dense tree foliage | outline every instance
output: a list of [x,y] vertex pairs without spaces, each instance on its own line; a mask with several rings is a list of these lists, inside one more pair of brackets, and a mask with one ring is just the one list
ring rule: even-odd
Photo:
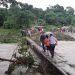
[[[44,12],[42,9],[38,8],[33,8],[33,7],[32,5],[28,5],[26,2],[26,4],[19,2],[18,2],[15,0],[0,0],[0,4],[3,5],[4,5],[5,8],[1,8],[0,6],[0,27],[9,28],[9,29],[12,28],[19,28],[26,27],[30,27],[30,25],[47,25],[47,24],[51,25],[60,26],[67,25],[71,25],[75,26],[75,20],[74,9],[71,7],[66,7],[66,9],[64,9],[64,7],[57,4],[58,5],[52,6],[47,7],[47,8]],[[6,7],[9,5],[10,5],[10,7]]]
[[67,7],[65,10],[64,7],[57,4],[58,5],[48,7],[45,14],[45,19],[48,24],[59,25],[61,26],[66,25],[72,25],[73,24],[74,26],[73,20],[74,22],[74,15],[75,17],[74,13],[74,9],[71,7]]
[[6,7],[8,7],[8,4],[12,4],[13,6],[17,4],[17,1],[15,0],[0,0],[0,7],[2,5]]

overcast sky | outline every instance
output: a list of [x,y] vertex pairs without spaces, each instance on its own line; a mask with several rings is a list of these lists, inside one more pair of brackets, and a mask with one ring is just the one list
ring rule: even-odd
[[70,6],[74,8],[75,11],[75,0],[16,0],[24,3],[27,3],[33,5],[33,7],[42,8],[44,11],[46,8],[47,7],[50,5],[54,5],[58,4],[65,7]]

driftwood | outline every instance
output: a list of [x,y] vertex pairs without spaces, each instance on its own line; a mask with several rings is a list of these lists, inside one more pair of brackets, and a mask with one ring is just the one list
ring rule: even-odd
[[17,61],[15,60],[13,60],[4,58],[0,58],[0,60],[4,61],[15,62]]
[[27,60],[28,59],[20,58],[16,60],[8,59],[4,58],[0,58],[1,61],[6,61],[15,63],[20,64],[27,64],[28,63]]
[[22,59],[22,61],[20,60],[13,60],[4,58],[0,58],[1,61],[6,61],[15,63],[20,64],[24,62]]

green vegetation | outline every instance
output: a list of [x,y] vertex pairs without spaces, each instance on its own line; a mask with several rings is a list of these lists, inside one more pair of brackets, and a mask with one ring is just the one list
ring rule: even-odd
[[[19,45],[19,47],[17,52],[13,54],[13,58],[15,58],[15,62],[12,62],[9,66],[8,71],[5,72],[8,73],[10,75],[16,68],[16,67],[20,68],[18,67],[23,66],[24,69],[24,67],[29,69],[30,68],[31,68],[34,63],[34,61],[33,57],[29,51],[28,52],[29,48],[27,44],[27,41],[24,36],[21,40],[20,38]],[[21,69],[22,69],[22,68],[21,67]],[[19,71],[19,70],[18,69],[18,71]]]
[[[74,12],[75,13],[73,8],[71,7],[66,7],[66,9],[64,9],[64,7],[57,4],[57,5],[47,7],[47,9],[45,10],[40,9],[42,8],[33,8],[33,7],[32,5],[28,5],[26,2],[26,4],[19,2],[18,2],[15,0],[7,0],[9,1],[5,0],[1,0],[3,1],[0,1],[0,5],[1,4],[5,6],[5,8],[0,8],[0,27],[2,27],[6,29],[13,29],[11,28],[19,29],[23,27],[26,27],[27,28],[31,26],[32,25],[42,25],[46,26],[51,25],[56,27],[60,27],[64,25],[70,26],[69,25],[75,26],[75,16]],[[9,10],[7,6],[9,2],[10,5]]]
[[45,31],[56,31],[59,27],[60,26],[49,25],[45,25],[44,27]]
[[18,51],[22,56],[23,57],[19,56],[21,57],[16,57],[17,60],[21,62],[19,63],[22,64],[29,66],[27,67],[31,67],[34,63],[34,60],[32,55],[31,54],[28,50],[29,49],[27,43],[27,41],[25,37],[24,36],[21,40],[21,42],[20,42]]
[[[64,9],[64,7],[57,4],[57,5],[47,7],[47,9],[45,10],[43,10],[39,8],[33,8],[33,6],[32,5],[28,5],[26,2],[26,4],[19,2],[18,2],[15,0],[7,0],[9,1],[5,0],[1,0],[3,1],[0,1],[1,4],[5,6],[5,8],[1,8],[0,6],[0,28],[2,28],[6,29],[3,31],[4,30],[0,29],[0,42],[10,43],[13,42],[17,42],[19,40],[20,34],[18,31],[20,30],[18,29],[24,28],[26,29],[32,26],[33,24],[33,26],[35,25],[39,26],[37,25],[43,25],[45,27],[45,31],[58,31],[56,30],[64,25],[68,26],[72,25],[70,26],[75,26],[75,16],[74,12],[75,13],[73,8],[71,7],[66,7],[66,9]],[[7,6],[9,2],[10,6],[9,9]],[[59,34],[59,38],[61,35],[62,34]],[[6,30],[7,28],[9,30]]]
[[20,30],[14,29],[6,29],[0,28],[0,42],[3,43],[15,43],[19,42],[19,41],[21,37],[21,35]]

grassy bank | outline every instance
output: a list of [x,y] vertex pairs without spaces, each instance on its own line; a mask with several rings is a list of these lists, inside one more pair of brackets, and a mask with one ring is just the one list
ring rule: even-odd
[[58,29],[59,27],[60,26],[49,25],[45,25],[44,28],[45,31],[54,31]]
[[14,29],[6,29],[0,28],[0,43],[17,43],[19,40],[21,36],[20,30]]

